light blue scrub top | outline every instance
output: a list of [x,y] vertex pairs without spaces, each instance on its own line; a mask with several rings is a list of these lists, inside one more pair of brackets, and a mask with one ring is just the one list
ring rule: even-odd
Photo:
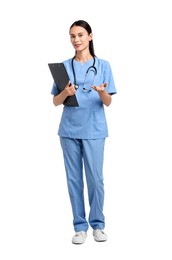
[[[106,118],[103,104],[101,100],[97,91],[93,90],[89,92],[83,90],[84,81],[87,69],[93,65],[93,58],[83,64],[81,62],[74,60],[74,68],[76,76],[76,82],[79,87],[76,92],[76,97],[79,104],[79,107],[64,106],[58,131],[58,135],[64,137],[80,139],[99,139],[104,138],[108,136],[108,130]],[[108,61],[103,60],[96,57],[95,66],[97,70],[97,74],[94,79],[94,85],[98,86],[103,83],[107,83],[105,90],[112,95],[116,93],[116,89],[110,65]],[[74,84],[74,78],[72,70],[72,59],[69,59],[63,62],[69,76],[71,83]],[[52,95],[58,95],[59,93],[54,82],[51,92]]]

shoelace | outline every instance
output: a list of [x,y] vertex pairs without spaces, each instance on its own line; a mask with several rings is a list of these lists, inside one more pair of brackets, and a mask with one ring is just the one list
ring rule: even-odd
[[75,236],[80,236],[80,234],[83,238],[84,237],[84,233],[80,231],[81,232],[76,232]]
[[102,230],[99,230],[98,228],[97,232],[100,233],[104,234],[106,233]]

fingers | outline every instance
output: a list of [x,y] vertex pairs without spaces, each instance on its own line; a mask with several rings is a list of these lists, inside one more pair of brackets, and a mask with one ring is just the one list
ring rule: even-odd
[[106,81],[105,83],[102,84],[98,86],[93,86],[92,88],[97,91],[99,92],[104,91],[104,90],[107,85]]
[[72,85],[69,79],[67,86],[65,87],[70,87]]
[[76,92],[76,90],[72,84],[69,88],[69,93],[70,95],[74,95]]
[[68,96],[71,96],[75,94],[76,93],[76,89],[75,89],[74,85],[72,85],[70,81],[69,81],[65,88],[65,92],[66,91]]

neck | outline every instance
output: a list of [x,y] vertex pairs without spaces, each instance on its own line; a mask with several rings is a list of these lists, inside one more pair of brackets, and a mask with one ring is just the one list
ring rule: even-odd
[[84,53],[86,54],[80,53],[76,53],[75,60],[80,62],[83,63],[93,58],[91,54],[89,53]]

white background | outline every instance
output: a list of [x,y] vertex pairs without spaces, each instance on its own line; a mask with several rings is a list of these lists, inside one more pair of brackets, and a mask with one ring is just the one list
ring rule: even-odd
[[[15,0],[3,0],[0,5],[0,145],[0,259],[4,260],[9,259],[35,260],[74,259],[78,258],[87,259],[146,260],[159,259],[172,260],[172,243],[172,185],[171,181],[172,167],[172,136],[171,116],[172,106],[171,99],[172,77],[172,41],[171,37],[172,11],[170,5],[171,0],[147,0],[91,1]],[[57,133],[62,108],[53,106],[50,93],[53,81],[47,64],[64,60],[73,56],[74,51],[70,43],[68,31],[71,24],[77,19],[84,19],[88,21],[93,29],[95,52],[98,57],[108,60],[111,64],[118,93],[114,96],[112,105],[106,109],[110,135],[106,143],[104,171],[105,183],[105,202],[106,230],[109,240],[105,243],[97,243],[93,240],[91,228],[89,229],[87,241],[83,246],[76,246],[71,243],[71,239],[74,234],[72,223],[72,215],[67,190],[62,154]],[[86,203],[88,213],[87,196]]]

